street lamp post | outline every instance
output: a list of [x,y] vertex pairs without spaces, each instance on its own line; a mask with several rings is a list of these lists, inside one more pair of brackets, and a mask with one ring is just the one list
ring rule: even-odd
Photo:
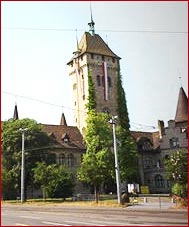
[[21,166],[21,203],[23,203],[25,198],[24,197],[24,188],[25,172],[25,162],[24,151],[24,147],[25,133],[28,129],[26,128],[22,129],[24,128],[20,128],[19,130],[22,134],[22,151]]
[[112,117],[109,121],[110,124],[112,124],[113,130],[113,138],[114,148],[115,164],[115,168],[116,178],[117,192],[118,202],[120,205],[121,201],[120,186],[120,173],[119,168],[118,157],[117,150],[116,135],[115,127],[117,122],[117,116],[112,116]]

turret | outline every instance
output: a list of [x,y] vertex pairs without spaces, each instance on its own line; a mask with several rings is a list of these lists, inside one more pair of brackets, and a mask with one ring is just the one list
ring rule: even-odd
[[181,86],[179,93],[179,95],[177,105],[176,113],[175,117],[175,121],[176,123],[180,123],[188,121],[188,99],[185,92],[183,88]]

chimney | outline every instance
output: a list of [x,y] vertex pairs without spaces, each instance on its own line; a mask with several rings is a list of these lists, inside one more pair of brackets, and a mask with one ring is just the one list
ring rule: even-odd
[[158,124],[159,134],[160,139],[164,138],[163,137],[163,135],[165,135],[164,121],[160,120],[158,120]]

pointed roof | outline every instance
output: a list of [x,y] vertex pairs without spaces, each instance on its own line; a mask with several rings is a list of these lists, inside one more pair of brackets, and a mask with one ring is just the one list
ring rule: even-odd
[[19,119],[18,114],[17,104],[15,104],[14,112],[13,116],[13,120],[18,120]]
[[66,118],[65,117],[64,113],[62,113],[60,124],[61,125],[67,126]]
[[[89,32],[85,32],[79,44],[79,49],[80,53],[79,56],[84,54],[85,53],[91,53],[108,56],[117,58],[118,59],[122,59],[114,53],[104,41],[98,34],[91,35]],[[67,64],[71,63],[73,60],[73,58],[67,63]]]
[[114,57],[119,58],[108,46],[104,41],[98,34],[94,34],[93,37],[89,32],[85,32],[79,44],[79,48],[81,51],[81,53],[85,53],[86,52],[99,54]]
[[177,108],[175,117],[175,121],[176,123],[181,122],[188,121],[188,99],[185,92],[183,88],[181,86],[179,93],[178,101],[177,104]]

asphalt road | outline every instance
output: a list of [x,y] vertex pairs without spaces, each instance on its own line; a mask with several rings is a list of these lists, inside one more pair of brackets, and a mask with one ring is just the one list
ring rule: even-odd
[[18,205],[2,204],[1,222],[1,226],[158,226],[188,226],[188,220],[186,211],[169,210],[142,210],[123,208],[88,207],[82,206],[83,207],[76,206],[54,205],[27,205],[29,204]]

